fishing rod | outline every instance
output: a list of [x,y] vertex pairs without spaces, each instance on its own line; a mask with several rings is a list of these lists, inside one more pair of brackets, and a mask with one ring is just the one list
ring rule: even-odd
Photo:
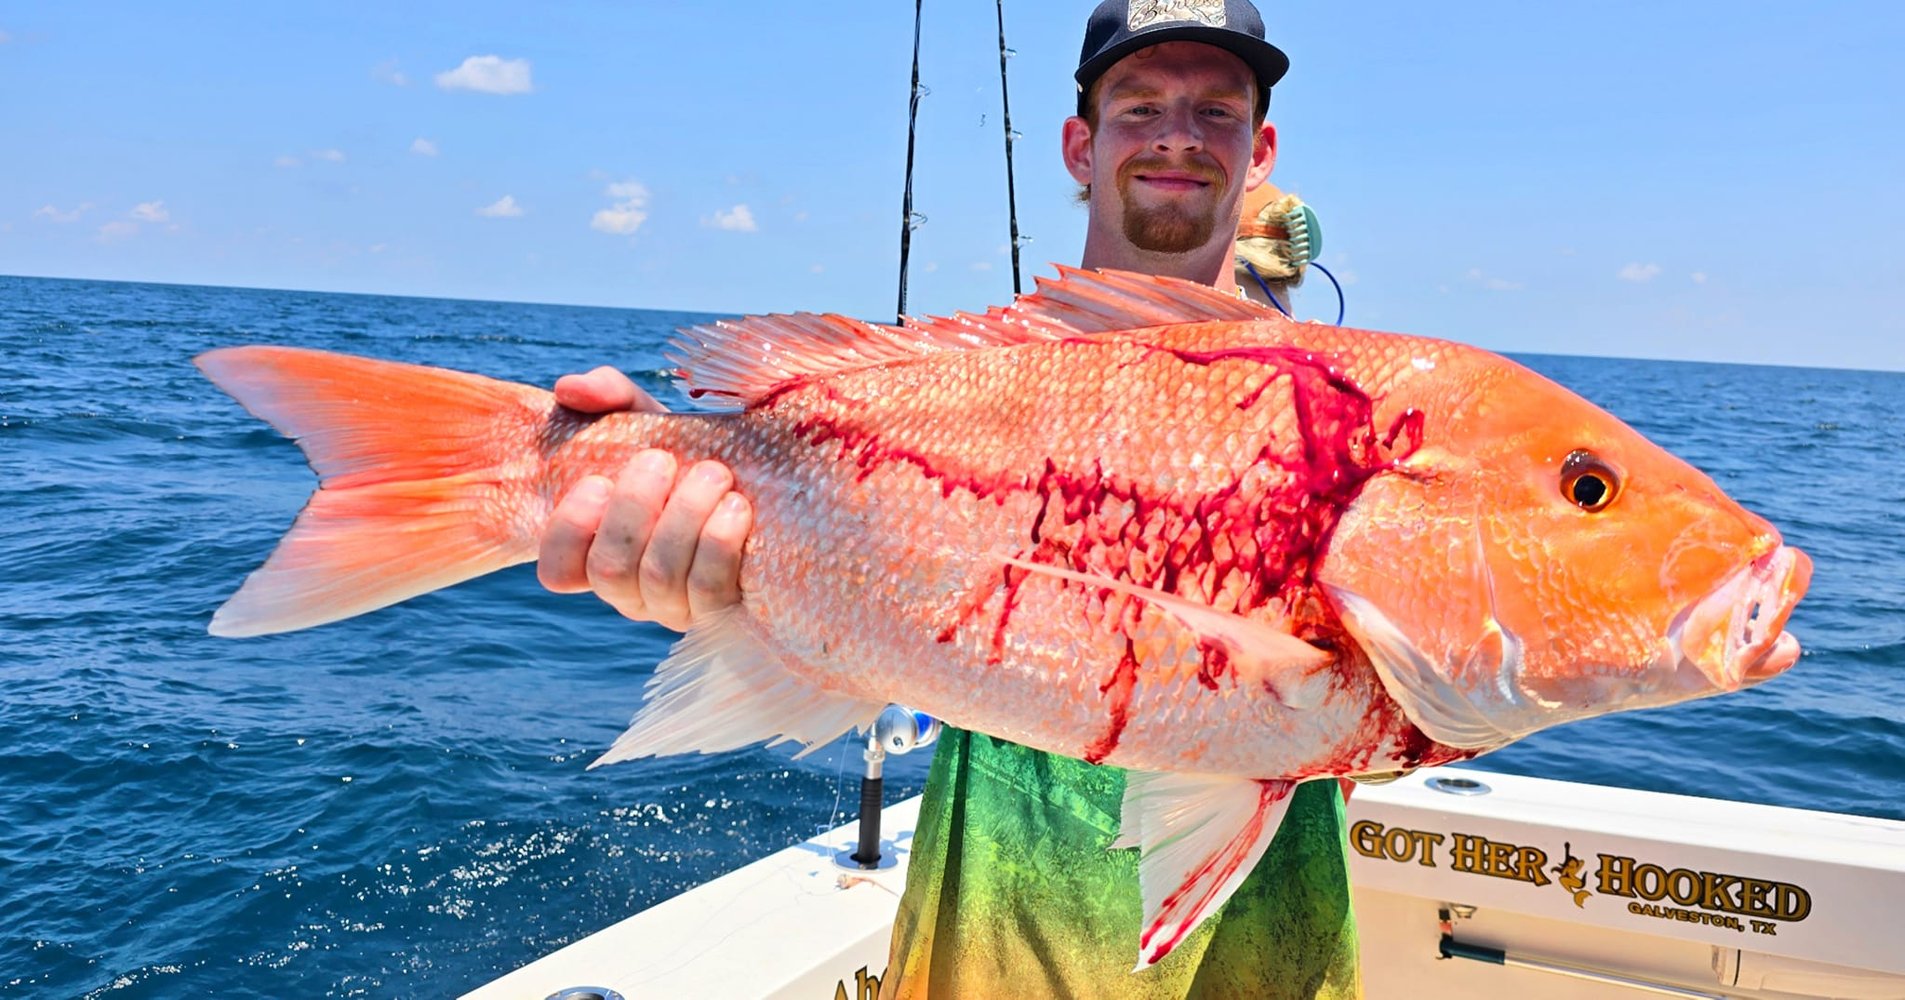
[[1016,215],[1013,162],[1013,149],[1015,140],[1020,137],[1011,127],[1007,78],[1007,59],[1016,53],[1006,45],[1003,11],[1003,0],[995,0],[998,22],[1003,130],[1010,233],[1010,249],[1014,295],[1021,294],[1020,253],[1021,241]]
[[900,241],[898,291],[896,323],[903,323],[906,313],[908,264],[911,232],[926,220],[923,216],[915,216],[913,209],[913,178],[917,112],[920,100],[927,92],[921,86],[919,80],[919,59],[923,0],[915,0],[915,24],[909,105],[909,116]]

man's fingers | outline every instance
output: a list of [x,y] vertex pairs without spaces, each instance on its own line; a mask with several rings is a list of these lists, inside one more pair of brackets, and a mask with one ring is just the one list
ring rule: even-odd
[[751,504],[738,493],[728,492],[720,501],[700,532],[688,583],[687,594],[692,617],[698,619],[704,615],[736,604],[740,601],[739,570],[746,539],[751,527]]
[[645,602],[638,569],[650,544],[656,521],[664,509],[676,480],[676,461],[668,452],[650,449],[639,454],[619,473],[585,563],[589,587],[625,616],[671,623]]
[[687,588],[703,527],[733,484],[732,473],[720,462],[702,461],[682,474],[658,519],[640,561],[639,574],[642,599],[654,620],[683,631],[694,618]]
[[541,539],[537,569],[538,580],[548,589],[558,593],[573,593],[589,589],[585,561],[610,494],[611,482],[603,476],[587,476],[580,480],[557,505]]
[[633,410],[662,413],[666,408],[639,388],[623,372],[603,365],[587,373],[562,376],[555,384],[554,393],[559,405],[585,413],[605,413]]

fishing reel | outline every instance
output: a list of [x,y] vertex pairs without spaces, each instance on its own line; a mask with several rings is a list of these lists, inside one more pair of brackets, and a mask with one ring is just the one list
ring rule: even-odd
[[889,704],[878,717],[873,728],[873,742],[890,754],[901,755],[933,745],[940,735],[941,727],[939,720],[925,713],[896,704]]
[[861,806],[856,850],[850,854],[835,855],[835,863],[843,867],[871,870],[896,864],[891,856],[883,858],[880,849],[880,817],[883,804],[883,761],[889,754],[902,755],[934,744],[941,734],[941,723],[930,715],[896,704],[889,704],[879,715],[867,740],[864,756],[866,768],[861,780]]

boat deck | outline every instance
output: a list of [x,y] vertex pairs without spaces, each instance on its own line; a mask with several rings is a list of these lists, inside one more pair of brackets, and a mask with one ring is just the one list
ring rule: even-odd
[[[1536,997],[1577,1000],[1642,996],[1785,998],[1802,996],[1905,1000],[1905,948],[1899,945],[1905,910],[1905,823],[1445,768],[1356,791],[1350,805],[1351,862],[1366,992],[1372,998]],[[591,996],[706,998],[766,997],[869,1000],[876,995],[919,802],[914,798],[883,810],[885,868],[865,873],[834,860],[854,847],[851,825],[765,858],[611,926],[469,993],[468,1000]]]

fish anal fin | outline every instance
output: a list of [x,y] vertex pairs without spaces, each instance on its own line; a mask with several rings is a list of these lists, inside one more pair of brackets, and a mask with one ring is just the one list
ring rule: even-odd
[[1121,834],[1114,847],[1138,846],[1140,886],[1143,912],[1136,971],[1152,966],[1166,956],[1231,896],[1265,853],[1288,809],[1294,782],[1225,776],[1129,771],[1121,811]]
[[806,744],[801,756],[855,728],[871,727],[885,704],[826,690],[795,674],[761,638],[743,604],[704,616],[673,648],[649,682],[644,700],[629,728],[591,767],[637,758],[688,753],[717,753],[766,741],[771,745],[791,740]]
[[1165,592],[1101,575],[1081,572],[1001,554],[997,558],[1012,567],[1090,587],[1104,588],[1155,605],[1208,644],[1223,651],[1240,680],[1260,682],[1285,708],[1302,709],[1315,705],[1325,687],[1312,681],[1313,675],[1332,660],[1332,654],[1272,625],[1215,608]]

